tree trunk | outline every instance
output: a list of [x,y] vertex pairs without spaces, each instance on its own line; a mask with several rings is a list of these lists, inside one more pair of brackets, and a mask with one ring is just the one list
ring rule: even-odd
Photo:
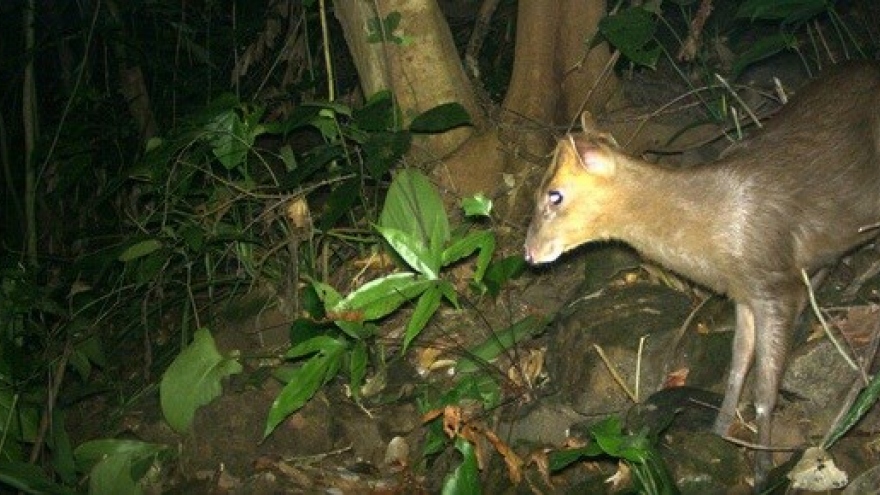
[[[435,136],[420,137],[415,141],[417,153],[412,157],[417,165],[444,159],[456,150],[477,130],[485,126],[485,117],[477,102],[475,92],[463,69],[451,33],[435,0],[335,0],[334,6],[360,77],[364,94],[368,97],[383,89],[390,89],[402,111],[405,126],[418,114],[444,103],[457,102],[463,105],[472,116],[475,128],[462,128]],[[370,22],[376,19],[385,20],[399,13],[401,22],[393,32],[370,33]],[[379,35],[384,42],[370,42],[370,34]]]
[[[584,2],[580,0],[531,0],[519,2],[514,65],[511,80],[501,111],[490,126],[485,124],[490,118],[478,105],[475,91],[465,74],[448,28],[435,0],[337,0],[334,4],[361,79],[363,89],[368,96],[381,89],[391,89],[408,119],[443,102],[458,101],[470,112],[475,123],[475,127],[456,131],[419,143],[419,152],[413,155],[416,164],[431,170],[446,191],[457,196],[481,192],[496,198],[507,195],[506,204],[514,211],[523,209],[519,205],[530,202],[530,196],[517,193],[530,174],[540,173],[559,126],[565,130],[584,109],[599,113],[615,100],[617,84],[611,71],[606,69],[610,60],[609,51],[604,45],[591,49],[589,41],[605,11],[605,1]],[[369,43],[369,19],[387,19],[394,11],[400,14],[400,23],[395,33],[382,33],[382,43]]]

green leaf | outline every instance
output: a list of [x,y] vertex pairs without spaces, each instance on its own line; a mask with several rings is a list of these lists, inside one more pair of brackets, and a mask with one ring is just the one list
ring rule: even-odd
[[411,42],[410,38],[405,36],[401,36],[397,33],[402,17],[399,11],[392,11],[383,19],[376,17],[367,20],[368,34],[367,43],[378,43],[383,42],[392,43],[404,46]]
[[66,487],[53,482],[46,474],[41,467],[30,463],[10,461],[0,461],[0,485],[25,493],[38,494],[48,494],[71,495],[79,493],[75,490]]
[[378,225],[382,227],[395,229],[408,233],[411,238],[417,239],[426,246],[433,255],[439,256],[449,239],[450,234],[448,221],[442,200],[434,187],[423,173],[414,169],[404,169],[396,175],[388,191]]
[[461,205],[467,217],[480,216],[489,216],[493,206],[493,201],[481,193],[480,193],[469,198],[464,198],[461,203]]
[[122,262],[128,262],[148,255],[161,248],[162,248],[163,244],[159,239],[149,239],[137,242],[127,248],[118,256],[118,260]]
[[89,494],[142,493],[141,479],[148,475],[155,467],[156,462],[164,461],[170,459],[173,451],[167,446],[159,444],[153,444],[135,440],[109,439],[102,439],[84,443],[77,448],[74,454],[80,471],[89,471]]
[[149,443],[137,440],[104,438],[85,442],[76,447],[74,454],[77,462],[77,468],[81,471],[88,471],[103,458],[113,456],[134,455],[140,457],[154,457],[168,450],[167,446],[160,444]]
[[103,458],[94,466],[89,474],[89,495],[107,495],[124,494],[139,495],[144,492],[143,487],[139,485],[138,480],[133,479],[131,472],[132,466],[132,460],[127,454]]
[[[411,342],[419,335],[438,308],[442,299],[443,293],[439,286],[435,285],[430,287],[420,296],[415,309],[407,325],[404,338],[403,352],[407,350]],[[448,282],[442,281],[439,283],[451,285]]]
[[457,373],[470,373],[480,369],[481,364],[493,360],[502,353],[512,348],[518,343],[536,335],[545,329],[548,322],[547,318],[533,315],[529,315],[505,329],[494,333],[482,343],[470,349],[466,356],[460,359],[456,368]]
[[4,425],[3,432],[8,440],[13,440],[5,443],[1,452],[5,455],[10,454],[7,449],[14,448],[14,442],[33,443],[37,437],[39,429],[40,416],[38,412],[32,405],[24,404],[10,387],[0,387],[0,425]]
[[361,108],[353,110],[352,117],[360,129],[372,133],[392,130],[396,130],[396,114],[393,96],[390,90],[381,90],[371,96]]
[[418,133],[441,133],[465,125],[471,125],[471,119],[465,108],[460,104],[456,102],[442,104],[430,109],[414,118],[410,124],[409,128],[411,132]]
[[135,282],[139,286],[143,286],[151,284],[157,279],[157,275],[166,267],[170,254],[168,249],[153,252],[140,259],[136,264],[136,269],[134,275]]
[[513,255],[502,259],[491,262],[486,271],[483,281],[490,295],[496,298],[500,291],[502,286],[510,280],[519,277],[525,270],[527,266],[523,255]]
[[880,396],[880,374],[875,374],[873,378],[866,388],[860,392],[858,396],[852,405],[846,413],[836,425],[832,433],[828,435],[828,439],[823,443],[823,448],[828,449],[848,431],[877,403]]
[[591,442],[585,447],[552,451],[548,456],[550,473],[558,471],[576,462],[585,457],[590,458],[605,454],[596,442]]
[[312,280],[312,286],[317,296],[324,305],[324,312],[329,308],[335,307],[342,300],[342,296],[331,286],[322,282],[316,280]]
[[479,250],[476,269],[475,268],[474,279],[477,283],[481,281],[494,252],[495,244],[494,234],[489,231],[479,231],[473,232],[462,238],[456,240],[442,252],[442,266],[448,266],[472,254],[474,251]]
[[738,75],[749,66],[757,62],[768,58],[782,51],[796,46],[797,40],[795,36],[787,33],[779,33],[774,35],[765,36],[752,43],[748,48],[738,55],[734,62],[732,69],[734,75]]
[[463,460],[453,473],[447,476],[442,491],[442,495],[477,495],[481,493],[479,474],[479,468],[475,450],[471,444],[462,438],[458,437],[455,444],[457,450],[462,454]]
[[360,313],[360,321],[372,321],[388,315],[405,302],[418,296],[434,283],[430,280],[418,277],[412,273],[396,273],[368,282],[347,296],[335,306],[328,311],[332,313],[339,313],[353,311]]
[[56,478],[60,480],[66,485],[71,486],[75,484],[79,478],[76,468],[73,450],[70,437],[66,423],[66,408],[53,408],[52,415],[47,446],[52,450],[51,457],[51,462]]
[[349,347],[345,341],[326,337],[319,337],[295,347],[287,353],[288,357],[298,357],[317,352],[299,368],[290,374],[290,380],[284,387],[271,406],[263,436],[264,440],[286,418],[301,408],[307,401],[311,399],[320,387],[336,376]]
[[412,237],[407,233],[398,229],[387,227],[377,226],[376,228],[391,247],[412,269],[430,279],[438,279],[442,261],[440,257],[434,257],[427,247],[420,239]]
[[640,7],[634,7],[622,10],[615,14],[607,16],[600,20],[598,28],[602,35],[629,60],[637,64],[652,68],[654,67],[661,53],[661,49],[654,40],[656,27],[655,18],[650,12]]
[[290,359],[298,359],[307,357],[321,353],[326,353],[335,349],[345,341],[325,335],[320,335],[309,339],[301,343],[291,347],[285,354],[285,358]]
[[[227,170],[231,170],[243,164],[247,155],[254,143],[256,136],[264,132],[263,128],[254,124],[252,115],[245,115],[244,122],[239,116],[239,112],[244,110],[241,108],[228,108],[220,113],[204,127],[207,134],[205,138],[211,147],[213,154]],[[263,113],[258,109],[258,117]]]
[[225,377],[242,372],[242,366],[237,360],[223,357],[218,351],[210,332],[203,327],[195,332],[193,342],[179,354],[164,373],[160,386],[160,397],[161,407],[166,420],[175,431],[182,433],[190,429],[195,412],[198,408],[210,402],[221,394],[221,380]]

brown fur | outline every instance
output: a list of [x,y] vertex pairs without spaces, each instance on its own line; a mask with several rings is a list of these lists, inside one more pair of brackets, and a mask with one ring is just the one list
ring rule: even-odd
[[[536,194],[536,206],[525,244],[526,259],[533,264],[553,261],[562,253],[587,242],[615,238],[631,245],[645,256],[717,292],[729,295],[736,302],[737,322],[732,365],[725,398],[714,429],[725,434],[733,420],[746,372],[755,357],[757,377],[756,400],[759,444],[769,444],[771,419],[792,325],[805,305],[806,289],[800,274],[802,268],[811,274],[867,241],[876,233],[859,233],[859,228],[880,221],[880,67],[866,62],[839,66],[802,90],[765,128],[714,163],[691,169],[671,170],[625,155],[609,140],[591,129],[560,141],[553,162]],[[768,454],[757,455],[756,477],[760,478],[771,465]]]

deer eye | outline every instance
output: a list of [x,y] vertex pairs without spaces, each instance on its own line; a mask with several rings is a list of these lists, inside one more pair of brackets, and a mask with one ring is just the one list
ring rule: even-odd
[[551,205],[557,206],[561,204],[563,200],[563,196],[561,192],[554,190],[548,192],[548,198]]

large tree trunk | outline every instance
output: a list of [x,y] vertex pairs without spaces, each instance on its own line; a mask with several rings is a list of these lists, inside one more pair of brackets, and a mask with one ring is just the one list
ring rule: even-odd
[[[462,128],[439,135],[419,138],[416,142],[417,154],[413,157],[416,163],[429,163],[444,159],[456,150],[477,130],[485,126],[485,118],[477,102],[474,89],[464,71],[456,50],[451,33],[435,0],[335,0],[334,5],[337,16],[341,23],[361,80],[365,96],[370,96],[381,90],[391,89],[401,109],[406,125],[415,116],[440,104],[454,102],[462,104],[472,116],[475,128]],[[402,18],[399,27],[394,33],[380,33],[385,42],[370,42],[370,21],[376,19],[384,20],[395,12]]]
[[[493,126],[486,125],[489,116],[478,105],[473,86],[465,74],[448,28],[435,0],[337,0],[334,4],[356,63],[365,93],[369,95],[381,89],[392,89],[405,115],[410,117],[441,103],[456,101],[464,105],[474,118],[475,127],[449,133],[420,143],[419,152],[414,155],[416,164],[431,170],[448,192],[459,195],[483,192],[495,198],[507,194],[507,204],[516,211],[524,195],[516,194],[530,172],[538,173],[551,146],[558,127],[566,128],[584,109],[600,114],[613,99],[617,83],[607,66],[611,56],[604,45],[589,50],[589,41],[605,11],[605,1],[584,2],[580,0],[531,0],[519,2],[514,66],[511,80],[501,111],[493,118]],[[383,33],[384,43],[367,42],[369,19],[384,19],[394,11],[401,13],[401,21],[397,33]]]

